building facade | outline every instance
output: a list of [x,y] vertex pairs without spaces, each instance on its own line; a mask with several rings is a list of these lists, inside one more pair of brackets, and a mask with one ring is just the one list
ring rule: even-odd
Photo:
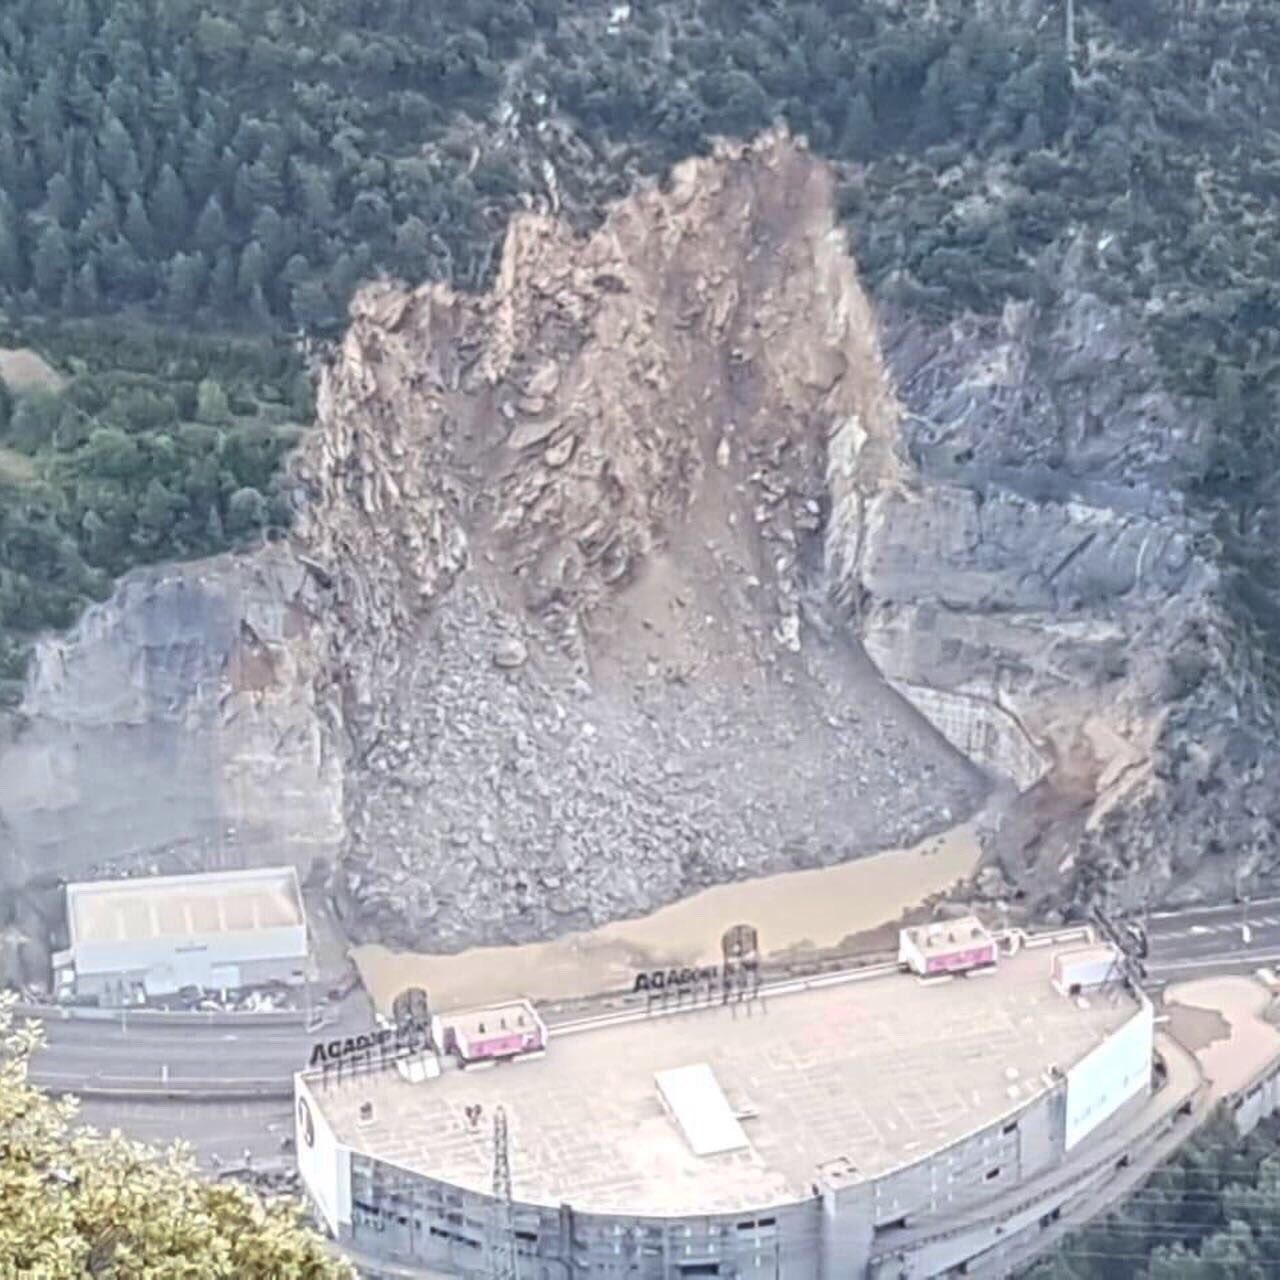
[[306,980],[308,948],[305,912],[295,870],[292,866],[189,875],[141,878],[73,884],[67,887],[69,945],[66,974],[76,994],[118,1005],[171,995],[188,988],[210,991],[236,990],[275,983],[297,984]]

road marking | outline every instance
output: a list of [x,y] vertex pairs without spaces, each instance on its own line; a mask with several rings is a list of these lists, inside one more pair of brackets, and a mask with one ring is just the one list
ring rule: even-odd
[[1193,936],[1203,935],[1212,932],[1211,928],[1207,926],[1197,925],[1192,925],[1189,930],[1189,934]]
[[1280,962],[1280,954],[1272,953],[1252,954],[1246,953],[1223,953],[1179,960],[1159,961],[1149,965],[1149,969],[1164,971],[1246,966],[1252,968]]
[[1274,927],[1280,924],[1280,920],[1276,917],[1263,917],[1262,919],[1256,922],[1264,926]]

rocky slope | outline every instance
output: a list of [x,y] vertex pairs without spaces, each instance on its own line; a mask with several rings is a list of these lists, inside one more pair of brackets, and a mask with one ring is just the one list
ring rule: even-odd
[[898,483],[896,408],[883,377],[871,315],[833,221],[830,175],[801,149],[771,138],[680,167],[667,191],[647,190],[618,206],[588,239],[547,218],[524,217],[511,224],[496,290],[480,299],[437,287],[368,289],[320,391],[321,425],[297,465],[308,494],[296,534],[333,583],[330,628],[348,738],[345,884],[360,934],[447,944],[494,936],[532,936],[635,912],[728,877],[833,861],[946,826],[975,803],[978,777],[878,679],[858,650],[823,549],[830,506]]
[[483,297],[380,283],[358,297],[348,334],[321,374],[319,423],[294,462],[298,516],[290,547],[131,578],[70,635],[44,644],[20,716],[0,750],[0,856],[10,884],[38,871],[231,859],[339,858],[332,882],[356,935],[438,947],[545,934],[650,908],[715,880],[846,858],[945,826],[972,810],[992,780],[1019,792],[992,844],[1005,873],[1042,906],[1061,905],[1106,873],[1121,894],[1197,893],[1266,866],[1274,843],[1266,707],[1229,611],[1211,537],[1182,497],[1209,444],[1189,407],[1167,397],[1132,327],[1084,291],[1078,261],[1058,264],[1059,302],[934,331],[907,317],[873,319],[834,221],[830,174],[800,146],[773,135],[679,166],[667,187],[638,191],[587,237],[535,215],[511,223],[496,287]]
[[1071,908],[1099,894],[1116,907],[1246,892],[1273,873],[1279,812],[1273,708],[1253,663],[1258,647],[1231,605],[1236,590],[1205,512],[1187,501],[1212,446],[1207,422],[1168,392],[1131,319],[1087,292],[1081,245],[1052,268],[1059,289],[1052,307],[1009,307],[999,323],[960,322],[938,333],[902,317],[886,317],[886,358],[904,408],[904,444],[918,472],[910,497],[888,496],[871,522],[873,547],[862,573],[871,601],[862,632],[870,655],[896,681],[974,697],[1013,713],[1038,748],[1043,777],[1006,815],[992,849],[1007,875],[1041,911]]

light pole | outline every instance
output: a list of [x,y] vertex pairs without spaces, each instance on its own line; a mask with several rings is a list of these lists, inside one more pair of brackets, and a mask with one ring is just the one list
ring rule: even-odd
[[1252,940],[1252,932],[1247,920],[1248,896],[1245,891],[1242,856],[1238,849],[1236,859],[1236,896],[1241,905],[1240,925],[1242,945],[1248,946]]

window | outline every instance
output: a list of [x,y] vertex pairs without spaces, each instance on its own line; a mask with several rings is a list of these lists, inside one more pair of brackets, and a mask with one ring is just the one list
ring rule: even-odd
[[468,1247],[477,1249],[481,1248],[481,1242],[473,1239],[461,1233],[448,1230],[433,1225],[430,1229],[430,1234]]

